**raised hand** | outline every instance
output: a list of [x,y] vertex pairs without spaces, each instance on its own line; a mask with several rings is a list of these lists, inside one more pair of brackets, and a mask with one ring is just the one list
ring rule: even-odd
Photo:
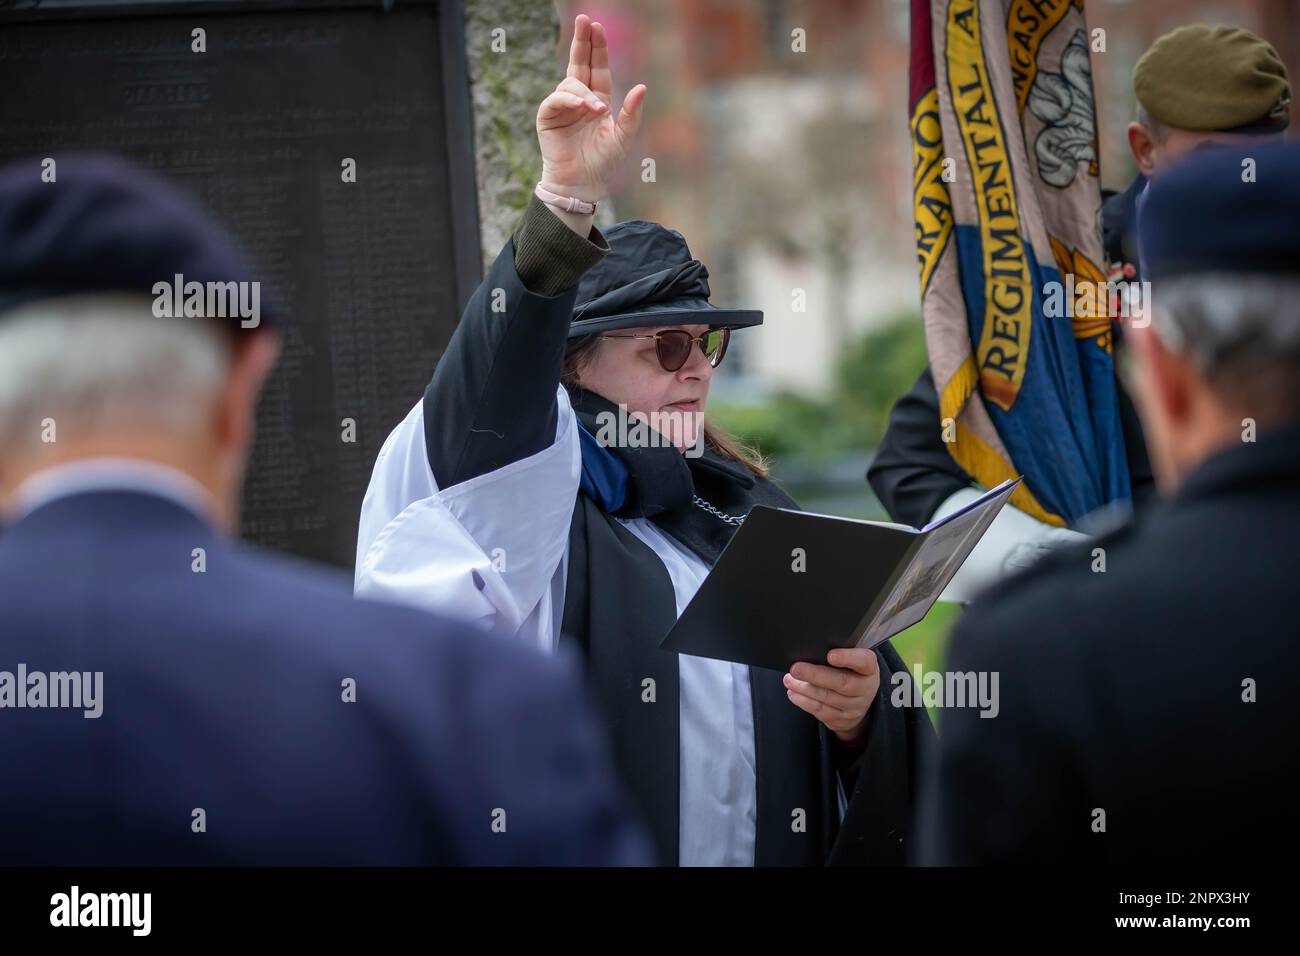
[[625,158],[640,121],[646,87],[640,83],[628,92],[616,118],[612,114],[612,84],[606,35],[603,26],[582,14],[577,15],[566,78],[541,102],[535,123],[543,160],[542,185],[553,192],[595,202],[605,197],[607,180]]

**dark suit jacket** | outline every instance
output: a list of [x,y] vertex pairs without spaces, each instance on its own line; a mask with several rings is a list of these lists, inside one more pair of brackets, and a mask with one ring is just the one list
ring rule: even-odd
[[[103,671],[103,713],[97,720],[67,709],[0,709],[0,863],[83,865],[261,864],[600,864],[645,862],[649,848],[626,817],[581,689],[570,665],[411,610],[352,599],[346,578],[255,552],[221,538],[190,512],[161,497],[126,491],[79,493],[41,506],[0,534],[0,671]],[[194,548],[205,549],[206,572],[192,571]],[[342,701],[344,679],[355,680],[356,702]],[[206,832],[193,832],[194,809],[206,813]]]
[[[1300,423],[1220,453],[1191,474],[1175,497],[1149,511],[1140,526],[1048,556],[1022,575],[994,587],[968,610],[953,635],[949,670],[998,672],[1000,713],[988,719],[969,709],[948,709],[941,714],[938,753],[926,774],[919,834],[921,862],[951,864],[1091,861],[1196,863],[1252,860],[1280,853],[1296,837],[1295,790],[1300,764],[1292,738],[1300,716],[1300,656],[1296,648],[1300,593],[1295,582],[1295,552],[1300,536],[1300,428]],[[1245,702],[1243,682],[1254,681],[1257,702]],[[1105,571],[1095,571],[1094,548],[1104,548]],[[1096,810],[1104,810],[1104,833],[1092,829]]]
[[[1125,189],[1106,198],[1102,207],[1102,231],[1103,247],[1108,259],[1112,264],[1123,263],[1131,264],[1135,270],[1139,269],[1139,257],[1136,206],[1137,200],[1147,185],[1147,179],[1139,174]],[[1133,278],[1140,280],[1140,273]]]

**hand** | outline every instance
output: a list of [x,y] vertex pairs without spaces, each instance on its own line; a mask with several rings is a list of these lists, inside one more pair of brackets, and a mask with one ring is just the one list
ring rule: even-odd
[[628,92],[616,119],[611,116],[612,85],[606,37],[603,26],[580,14],[576,19],[566,78],[541,102],[535,123],[543,161],[541,182],[545,188],[562,195],[573,195],[586,201],[598,201],[605,196],[608,177],[625,158],[640,121],[646,86],[638,84]]
[[850,741],[864,735],[867,714],[878,691],[880,680],[878,661],[873,650],[859,648],[832,649],[828,655],[828,666],[799,662],[783,678],[789,699],[797,706],[814,716],[843,741]]

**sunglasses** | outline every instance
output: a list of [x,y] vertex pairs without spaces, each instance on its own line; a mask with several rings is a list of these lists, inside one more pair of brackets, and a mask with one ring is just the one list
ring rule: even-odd
[[688,331],[677,329],[666,330],[651,334],[604,334],[602,338],[655,339],[657,359],[664,371],[673,372],[680,370],[690,357],[692,346],[697,343],[711,367],[718,368],[725,354],[731,330],[728,326],[709,330],[699,337],[692,337]]

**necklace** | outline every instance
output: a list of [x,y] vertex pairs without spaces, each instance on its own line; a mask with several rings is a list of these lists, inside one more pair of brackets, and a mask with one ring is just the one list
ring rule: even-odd
[[726,514],[696,494],[693,498],[694,504],[701,509],[713,515],[729,525],[738,526],[743,522],[745,516],[735,516]]

